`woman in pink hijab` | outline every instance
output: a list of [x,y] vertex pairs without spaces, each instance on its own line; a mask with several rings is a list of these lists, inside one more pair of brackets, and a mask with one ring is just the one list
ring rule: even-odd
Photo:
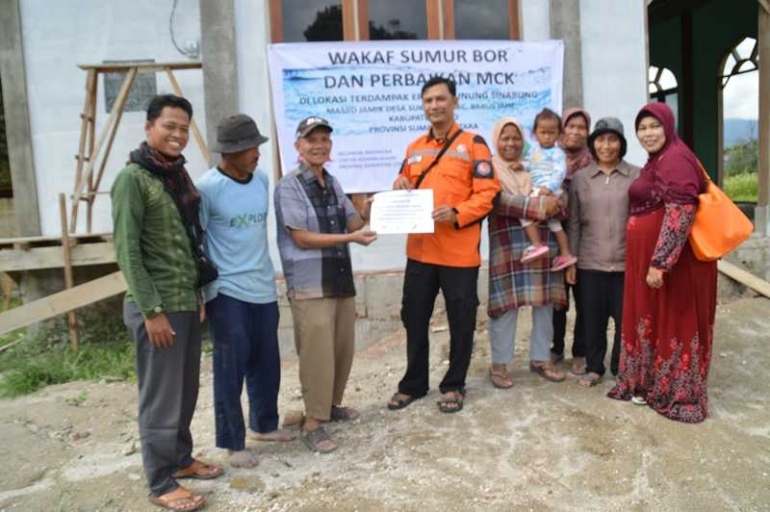
[[637,137],[649,155],[648,161],[629,190],[630,214],[627,226],[626,266],[621,351],[617,384],[609,393],[609,397],[648,406],[670,419],[690,423],[702,422],[708,415],[707,377],[710,364],[716,301],[716,262],[704,262],[695,258],[688,241],[700,193],[705,186],[697,158],[679,138],[675,130],[673,112],[665,103],[651,103],[641,109],[635,121]]

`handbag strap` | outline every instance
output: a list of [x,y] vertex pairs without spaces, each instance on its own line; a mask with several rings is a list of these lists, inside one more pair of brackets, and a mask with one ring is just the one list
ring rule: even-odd
[[426,169],[420,174],[414,187],[415,189],[419,188],[421,184],[430,171],[439,163],[439,161],[451,145],[463,131],[462,129],[458,129],[458,130],[452,137],[447,140],[440,151],[436,157]]

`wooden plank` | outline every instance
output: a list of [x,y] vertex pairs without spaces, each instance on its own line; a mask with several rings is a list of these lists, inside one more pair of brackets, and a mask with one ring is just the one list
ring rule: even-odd
[[128,72],[119,91],[116,102],[104,127],[92,154],[90,155],[88,164],[85,169],[80,181],[77,182],[72,196],[73,201],[70,225],[70,229],[74,232],[77,227],[77,214],[82,192],[91,177],[96,157],[99,153],[109,133],[111,127],[118,114],[116,106],[123,105],[129,93],[137,72],[135,68],[131,68]]
[[456,38],[454,4],[454,0],[442,0],[442,7],[443,39],[448,40],[452,40]]
[[[99,189],[113,144],[116,135],[118,131],[128,98],[128,94],[122,98],[120,105],[113,105],[113,109],[117,108],[117,116],[112,124],[110,133],[105,150],[102,155],[101,162],[94,181],[89,180],[88,195],[86,196],[87,204],[87,225],[86,230],[89,234],[92,230],[93,208],[95,196]],[[94,176],[92,171],[91,176]],[[73,226],[73,233],[75,227]]]
[[[61,243],[61,236],[41,235],[42,236],[18,237],[0,238],[0,246],[8,245],[11,246],[17,244],[28,244],[26,245],[41,243]],[[97,233],[86,233],[70,234],[69,239],[76,239],[101,238],[111,236],[112,232],[99,232]]]
[[521,38],[520,12],[519,7],[519,0],[508,0],[509,10],[509,38],[512,40],[520,40]]
[[770,205],[770,10],[765,5],[764,9],[759,9],[758,16],[758,59],[760,64],[758,73],[759,77],[758,134],[759,153],[758,170],[758,200],[757,205],[765,217],[757,223],[757,227],[763,227],[767,231],[761,235],[770,236],[770,227],[766,226],[767,209]]
[[282,0],[269,0],[269,10],[270,34],[271,42],[274,43],[283,42],[282,6]]
[[724,260],[718,260],[718,270],[728,277],[750,288],[760,294],[770,299],[770,283],[758,277],[735,265]]
[[427,25],[428,39],[431,40],[436,40],[441,39],[439,11],[439,0],[426,0]]
[[86,155],[86,144],[90,130],[91,121],[93,117],[94,109],[91,103],[91,92],[96,73],[94,70],[89,70],[86,79],[86,91],[83,112],[81,115],[81,126],[76,167],[75,180],[76,183],[80,182],[82,175],[84,161],[87,161],[90,154],[90,149]]
[[[0,271],[5,272],[35,270],[53,268],[62,268],[63,264],[61,246],[50,246],[46,247],[32,248],[28,250],[0,250]],[[113,242],[100,242],[98,243],[81,244],[72,248],[71,260],[73,267],[77,267],[116,263]]]
[[358,30],[359,40],[366,41],[370,40],[369,21],[369,0],[360,0],[358,4]]
[[[191,119],[191,123],[190,126],[201,152],[207,164],[211,163],[211,154],[205,142],[202,137],[197,125],[194,119]],[[184,97],[181,89],[171,69],[166,68],[166,73],[174,91],[177,96]]]
[[99,73],[127,72],[133,68],[137,68],[138,72],[145,73],[156,72],[160,72],[170,67],[172,70],[202,69],[202,62],[176,62],[162,63],[134,62],[121,62],[119,63],[105,63],[89,65],[87,64],[79,64],[78,67],[84,70],[94,70]]
[[356,41],[356,24],[354,0],[342,0],[343,39],[346,41]]
[[[59,198],[60,216],[62,239],[62,251],[64,266],[63,271],[64,275],[65,289],[72,289],[73,285],[73,276],[71,260],[71,252],[72,248],[70,244],[67,222],[66,197],[64,193],[60,193]],[[78,339],[77,320],[74,311],[69,311],[67,314],[71,345],[73,351],[78,352]]]
[[0,335],[11,331],[58,316],[69,311],[103,300],[126,291],[127,287],[123,274],[119,271],[74,287],[9,310],[0,314]]

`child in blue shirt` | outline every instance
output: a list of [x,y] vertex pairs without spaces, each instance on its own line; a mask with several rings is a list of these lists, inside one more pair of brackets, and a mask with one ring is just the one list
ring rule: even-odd
[[[532,185],[531,196],[541,196],[552,195],[559,197],[563,194],[562,184],[566,176],[566,157],[561,148],[555,145],[561,134],[561,119],[558,114],[545,107],[535,118],[533,130],[537,142],[530,153],[529,169]],[[551,270],[556,271],[564,269],[576,263],[577,259],[570,251],[567,237],[559,220],[552,218],[547,220],[549,229],[555,236],[559,249],[559,255],[554,259]],[[531,220],[522,219],[521,223],[531,244],[523,253],[521,261],[527,263],[547,256],[549,251],[547,245],[542,245],[537,224]]]

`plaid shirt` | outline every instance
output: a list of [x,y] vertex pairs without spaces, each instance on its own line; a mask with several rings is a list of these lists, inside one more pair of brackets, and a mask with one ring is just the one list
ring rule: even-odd
[[350,255],[347,243],[321,249],[303,249],[295,244],[291,234],[291,229],[330,234],[346,234],[348,221],[360,217],[351,201],[344,193],[337,180],[324,169],[323,173],[325,186],[321,186],[313,171],[302,164],[300,168],[285,176],[276,185],[274,199],[278,229],[278,244],[290,299],[329,298],[343,298],[355,296],[355,292]]
[[137,164],[130,164],[118,173],[111,190],[114,242],[117,262],[127,281],[128,289],[125,300],[136,304],[146,318],[154,316],[158,307],[167,312],[198,311],[198,272],[190,241],[177,208],[172,198],[166,191],[162,182]]
[[503,191],[498,196],[488,222],[490,246],[488,315],[493,318],[497,318],[509,310],[523,306],[566,305],[566,297],[564,271],[550,272],[551,259],[559,253],[555,238],[544,223],[539,226],[541,240],[547,240],[550,251],[549,258],[544,258],[523,266],[520,261],[524,250],[530,243],[518,219],[525,218],[538,221],[546,219],[544,203],[537,198],[525,196],[513,196]]

